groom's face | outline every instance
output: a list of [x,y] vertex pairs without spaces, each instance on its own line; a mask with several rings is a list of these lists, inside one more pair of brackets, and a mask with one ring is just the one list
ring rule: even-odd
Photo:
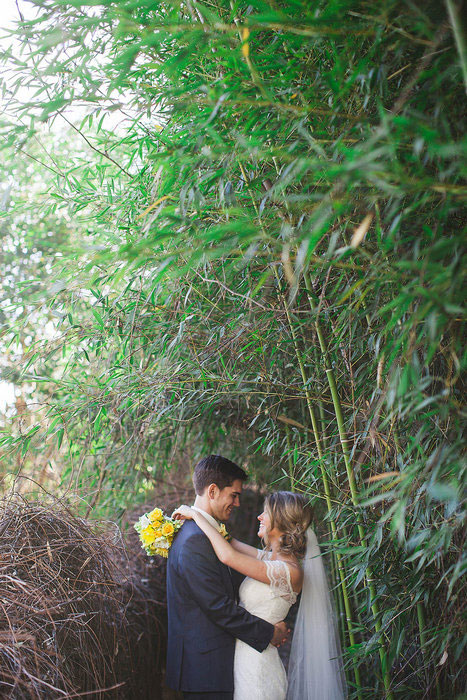
[[220,489],[215,485],[211,485],[209,489],[213,488],[210,492],[210,503],[213,516],[220,522],[225,522],[229,519],[234,507],[240,507],[240,497],[242,490],[242,480],[235,480],[232,485]]

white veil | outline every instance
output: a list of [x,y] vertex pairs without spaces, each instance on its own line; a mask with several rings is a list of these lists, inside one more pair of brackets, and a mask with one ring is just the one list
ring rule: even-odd
[[292,641],[289,665],[287,700],[341,700],[347,697],[347,691],[339,641],[332,604],[321,554],[315,533],[310,527],[307,531],[307,550],[303,561],[304,579],[299,607]]

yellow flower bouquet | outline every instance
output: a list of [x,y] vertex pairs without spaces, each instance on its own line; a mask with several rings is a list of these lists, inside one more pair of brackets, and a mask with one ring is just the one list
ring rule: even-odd
[[165,515],[160,508],[155,508],[151,511],[141,516],[134,526],[139,535],[140,540],[142,547],[148,555],[152,556],[157,555],[167,558],[174,537],[183,524],[183,520],[176,520]]

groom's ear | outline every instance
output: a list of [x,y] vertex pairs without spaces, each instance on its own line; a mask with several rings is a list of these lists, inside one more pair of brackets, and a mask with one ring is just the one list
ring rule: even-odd
[[207,492],[208,496],[211,500],[215,499],[218,495],[220,490],[219,491],[219,487],[216,484],[212,483],[207,488]]

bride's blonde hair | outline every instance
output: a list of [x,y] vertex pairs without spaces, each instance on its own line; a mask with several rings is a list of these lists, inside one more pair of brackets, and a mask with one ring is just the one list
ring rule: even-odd
[[[275,527],[282,533],[279,540],[280,552],[289,553],[299,558],[303,558],[306,551],[306,533],[312,521],[312,509],[307,498],[301,494],[285,491],[277,491],[266,496],[264,508],[269,516],[271,523],[271,529]],[[268,545],[267,535],[265,540]]]

